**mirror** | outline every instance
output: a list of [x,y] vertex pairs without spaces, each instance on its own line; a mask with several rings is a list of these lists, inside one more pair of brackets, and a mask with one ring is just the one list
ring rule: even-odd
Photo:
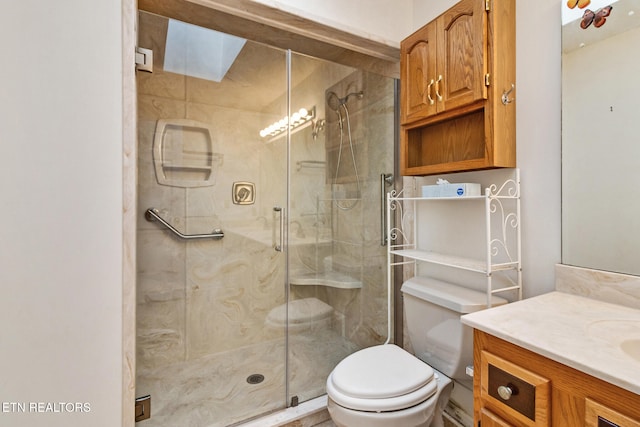
[[640,0],[568,0],[563,0],[562,102],[562,264],[629,274],[640,275],[640,132],[638,126],[640,122]]

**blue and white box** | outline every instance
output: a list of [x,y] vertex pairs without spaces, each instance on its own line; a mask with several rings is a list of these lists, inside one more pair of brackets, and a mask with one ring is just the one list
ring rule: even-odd
[[422,186],[422,197],[428,198],[447,197],[476,197],[481,195],[480,184],[474,183],[444,183],[442,184]]

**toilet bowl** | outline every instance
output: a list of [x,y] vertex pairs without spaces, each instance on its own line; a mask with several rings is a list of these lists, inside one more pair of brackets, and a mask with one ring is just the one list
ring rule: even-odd
[[[473,337],[471,328],[461,323],[460,315],[486,308],[487,298],[485,293],[447,283],[428,277],[415,277],[406,281],[401,289],[405,311],[406,325],[413,350],[412,354],[393,344],[385,344],[366,348],[350,355],[338,364],[327,380],[328,410],[335,424],[340,427],[443,427],[442,415],[450,396],[454,380],[462,384],[471,381],[464,370],[473,363]],[[497,305],[507,303],[504,299],[492,295],[490,304]]]
[[442,425],[433,423],[439,401],[444,399],[445,405],[450,393],[451,381],[417,358],[394,344],[387,344],[370,347],[352,354],[340,362],[327,379],[328,410],[333,421],[338,427],[398,427],[437,426]]
[[323,330],[331,327],[333,308],[329,305],[316,298],[311,297],[290,301],[287,309],[287,304],[283,304],[274,308],[269,312],[265,321],[267,327],[282,330],[288,322],[288,329],[290,333],[296,333],[307,332],[311,330]]

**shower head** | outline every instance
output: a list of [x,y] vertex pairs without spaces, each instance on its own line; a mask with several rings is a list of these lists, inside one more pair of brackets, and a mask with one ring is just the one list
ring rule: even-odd
[[336,93],[332,91],[331,91],[327,93],[326,99],[327,103],[330,109],[335,110],[333,111],[338,112],[341,104],[341,100],[340,99]]
[[363,91],[355,92],[348,93],[345,97],[341,98],[334,92],[330,91],[327,95],[327,103],[330,108],[335,111],[338,112],[341,106],[345,106],[349,98],[353,96],[357,97],[357,99],[361,99],[365,96]]

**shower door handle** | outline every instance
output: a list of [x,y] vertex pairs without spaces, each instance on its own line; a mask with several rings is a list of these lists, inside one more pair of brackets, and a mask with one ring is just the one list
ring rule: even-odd
[[387,230],[387,226],[388,222],[386,204],[386,185],[393,185],[393,174],[388,174],[382,173],[380,176],[380,194],[381,206],[380,210],[381,234],[381,246],[386,246],[388,241]]
[[[272,235],[272,246],[276,251],[281,252],[283,251],[284,241],[283,243],[284,237],[284,208],[276,206],[273,209],[273,215],[274,217]],[[279,215],[279,235],[278,242],[276,242],[276,232],[275,225],[276,223],[275,218],[277,212]]]

